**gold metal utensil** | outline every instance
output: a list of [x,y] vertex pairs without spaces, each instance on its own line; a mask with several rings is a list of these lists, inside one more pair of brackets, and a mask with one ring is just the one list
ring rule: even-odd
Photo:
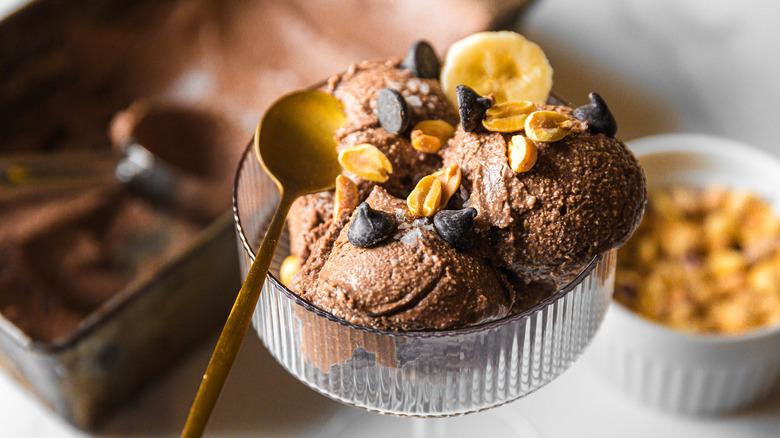
[[251,320],[287,215],[293,201],[299,196],[332,188],[341,169],[337,159],[335,130],[345,122],[342,105],[335,97],[321,91],[307,90],[290,94],[277,101],[266,113],[255,135],[254,141],[255,151],[263,166],[277,185],[281,193],[280,200],[256,257],[239,292],[203,378],[181,437],[198,437],[202,435],[211,412],[234,361]]

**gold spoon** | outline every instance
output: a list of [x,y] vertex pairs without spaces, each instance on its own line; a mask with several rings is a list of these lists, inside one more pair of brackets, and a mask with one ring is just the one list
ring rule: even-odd
[[292,202],[299,196],[332,188],[341,169],[337,159],[335,130],[345,122],[342,104],[334,97],[321,91],[307,90],[290,94],[277,101],[266,113],[255,135],[254,146],[260,162],[279,188],[281,193],[280,200],[256,257],[239,292],[203,378],[181,437],[197,437],[201,436],[248,328],[284,224]]

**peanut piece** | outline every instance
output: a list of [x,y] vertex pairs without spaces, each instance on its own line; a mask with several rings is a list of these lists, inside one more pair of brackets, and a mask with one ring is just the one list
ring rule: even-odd
[[420,180],[415,188],[410,194],[407,199],[407,205],[410,212],[414,215],[420,217],[429,217],[435,214],[439,207],[441,199],[442,189],[442,185],[437,176],[432,174],[424,177]]
[[293,277],[300,269],[302,265],[302,260],[300,256],[294,255],[290,255],[284,259],[280,267],[279,278],[282,284],[286,286],[290,286]]
[[542,142],[554,142],[560,140],[568,135],[573,127],[573,123],[568,116],[552,111],[538,111],[531,113],[524,121],[525,135],[532,140]]
[[339,175],[336,179],[333,210],[333,220],[336,221],[342,214],[345,210],[351,212],[358,204],[358,190],[356,184],[349,178],[343,175]]
[[460,168],[456,165],[452,165],[448,167],[435,172],[432,174],[438,178],[442,186],[440,203],[439,205],[439,209],[443,209],[447,204],[452,195],[456,192],[460,184],[461,176]]
[[508,163],[514,172],[525,172],[531,169],[537,161],[537,149],[535,143],[531,140],[521,135],[515,135],[510,140],[507,146],[507,153]]
[[338,158],[340,164],[347,170],[364,179],[380,183],[385,182],[393,171],[391,162],[379,149],[369,143],[365,143],[346,148],[339,153]]
[[487,109],[484,120],[482,121],[483,127],[489,131],[506,133],[522,131],[524,128],[524,123],[527,117],[534,112],[535,106],[532,102],[524,101],[511,101],[494,105]]
[[420,122],[415,125],[411,133],[411,144],[414,149],[426,153],[436,153],[454,134],[455,128],[444,120],[426,120]]

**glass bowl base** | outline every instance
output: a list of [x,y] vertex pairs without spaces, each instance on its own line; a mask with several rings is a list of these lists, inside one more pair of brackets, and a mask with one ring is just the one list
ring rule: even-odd
[[542,438],[541,433],[520,412],[507,406],[483,412],[462,416],[443,418],[410,418],[379,414],[356,408],[351,408],[343,411],[331,420],[323,432],[322,437],[363,438],[370,436],[374,438],[461,438],[471,438],[483,436],[488,430],[491,438]]

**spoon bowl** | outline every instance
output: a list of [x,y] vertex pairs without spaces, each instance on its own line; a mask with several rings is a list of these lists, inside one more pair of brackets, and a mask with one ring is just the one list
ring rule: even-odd
[[257,255],[249,270],[212,355],[182,433],[182,437],[197,437],[201,436],[248,328],[288,213],[292,203],[298,196],[332,188],[341,169],[337,159],[335,130],[345,122],[342,104],[333,96],[317,90],[307,90],[293,93],[283,97],[270,107],[257,129],[254,145],[258,159],[277,185],[281,193],[280,201],[275,211]]
[[282,98],[269,109],[257,129],[254,142],[255,152],[263,166],[283,192],[295,192],[298,196],[332,188],[336,177],[342,171],[337,159],[335,130],[345,122],[341,103],[331,95],[320,91],[309,90],[291,94]]

